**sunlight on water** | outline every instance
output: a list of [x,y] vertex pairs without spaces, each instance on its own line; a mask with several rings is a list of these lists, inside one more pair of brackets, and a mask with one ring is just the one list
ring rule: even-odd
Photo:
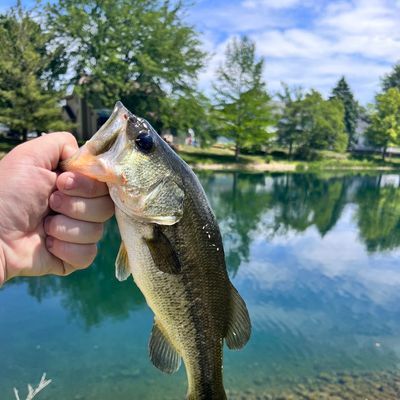
[[[254,328],[250,343],[240,352],[225,351],[224,365],[225,385],[229,392],[254,394],[294,387],[297,383],[325,374],[360,374],[398,369],[400,358],[400,201],[399,179],[398,175],[346,176],[299,174],[285,175],[205,174],[200,176],[221,227],[229,272],[236,286],[248,304]],[[131,281],[120,283],[114,277],[114,261],[119,245],[119,235],[114,220],[108,224],[94,267],[65,278],[51,277],[13,280],[0,290],[0,398],[13,398],[12,387],[24,388],[27,383],[37,383],[44,371],[54,382],[41,394],[40,399],[183,399],[186,391],[186,380],[183,369],[173,376],[164,375],[153,367],[147,357],[147,344],[152,324],[152,315],[141,294]]]

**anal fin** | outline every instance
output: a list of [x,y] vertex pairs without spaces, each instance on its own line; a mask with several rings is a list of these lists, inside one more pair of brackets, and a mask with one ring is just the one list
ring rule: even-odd
[[231,301],[230,320],[227,333],[225,338],[228,348],[233,349],[239,349],[243,347],[248,341],[250,337],[251,331],[251,324],[247,308],[243,300],[235,288],[231,284]]
[[166,373],[170,374],[176,372],[179,368],[181,364],[181,357],[170,342],[165,336],[159,327],[155,319],[152,331],[149,344],[149,352],[150,358],[152,362],[157,368]]
[[124,242],[121,242],[120,248],[117,256],[115,264],[116,270],[116,277],[119,281],[123,281],[127,279],[131,273],[131,272],[129,264],[128,255],[125,247]]

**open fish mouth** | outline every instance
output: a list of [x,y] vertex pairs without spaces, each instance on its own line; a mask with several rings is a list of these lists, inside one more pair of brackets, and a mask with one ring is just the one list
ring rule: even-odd
[[121,102],[118,101],[109,119],[90,140],[85,143],[71,158],[64,161],[60,164],[61,170],[78,172],[84,175],[98,180],[103,182],[115,184],[124,184],[124,177],[116,173],[115,162],[116,158],[126,144],[126,137],[125,133],[128,118],[137,118],[123,106]]

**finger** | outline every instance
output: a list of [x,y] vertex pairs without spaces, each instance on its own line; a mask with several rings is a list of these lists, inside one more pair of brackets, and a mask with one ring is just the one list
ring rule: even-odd
[[54,132],[56,133],[51,133],[32,140],[21,145],[16,148],[19,153],[33,160],[34,165],[40,166],[49,170],[54,170],[58,167],[59,162],[72,156],[78,150],[78,145],[75,138],[71,133],[65,132]]
[[50,196],[49,203],[52,210],[77,220],[92,222],[104,222],[110,218],[114,212],[114,204],[109,196],[105,196],[89,199],[90,198],[74,197],[66,195],[59,191],[56,191]]
[[77,270],[82,269],[82,268],[75,267],[72,265],[60,259],[52,254],[50,254],[53,259],[57,260],[54,264],[53,262],[53,266],[51,269],[48,273],[52,274],[53,275],[65,276],[69,275]]
[[73,172],[63,172],[57,179],[57,188],[62,192],[71,196],[76,196],[85,198],[89,198],[100,197],[108,194],[108,188],[106,184],[85,176],[81,174]]
[[49,252],[63,261],[64,261],[64,268],[69,266],[65,266],[65,263],[70,264],[71,270],[66,272],[72,272],[73,269],[80,269],[87,268],[94,260],[96,256],[97,252],[97,246],[94,244],[82,244],[70,243],[48,236],[46,239],[46,246]]
[[45,221],[44,228],[47,235],[54,237],[60,240],[72,243],[87,244],[95,243],[101,239],[103,232],[103,224],[101,223],[89,222],[76,220],[60,214],[53,216],[48,216]]

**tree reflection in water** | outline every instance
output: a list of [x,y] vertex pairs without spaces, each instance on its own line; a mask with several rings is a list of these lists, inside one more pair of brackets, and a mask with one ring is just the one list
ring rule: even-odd
[[105,318],[110,317],[119,319],[128,317],[129,312],[143,306],[146,302],[131,278],[123,282],[119,282],[115,277],[115,269],[114,265],[120,242],[119,233],[115,218],[106,225],[104,237],[99,244],[99,252],[93,265],[87,269],[62,278],[53,276],[49,276],[38,278],[27,278],[28,290],[31,295],[40,301],[49,294],[61,294],[61,301],[65,309],[69,311],[72,318],[78,318],[82,320],[87,328],[98,324]]
[[[289,231],[302,232],[314,226],[322,237],[332,229],[340,218],[344,209],[348,205],[357,206],[354,215],[361,239],[369,252],[395,249],[400,245],[400,194],[398,176],[379,175],[373,176],[352,175],[342,176],[306,174],[266,174],[220,173],[216,174],[202,173],[200,179],[207,193],[220,225],[223,238],[228,269],[231,274],[236,274],[242,262],[249,262],[250,244],[259,237],[261,231],[268,234],[262,240],[268,240],[277,235],[286,235]],[[120,241],[118,229],[114,219],[107,224],[104,237],[99,246],[99,253],[93,267],[64,278],[50,276],[46,277],[25,279],[30,294],[39,301],[54,294],[59,295],[64,308],[68,310],[72,318],[81,319],[87,328],[100,323],[105,318],[126,318],[131,311],[144,306],[145,300],[130,278],[125,282],[118,282],[115,277],[114,264]]]

